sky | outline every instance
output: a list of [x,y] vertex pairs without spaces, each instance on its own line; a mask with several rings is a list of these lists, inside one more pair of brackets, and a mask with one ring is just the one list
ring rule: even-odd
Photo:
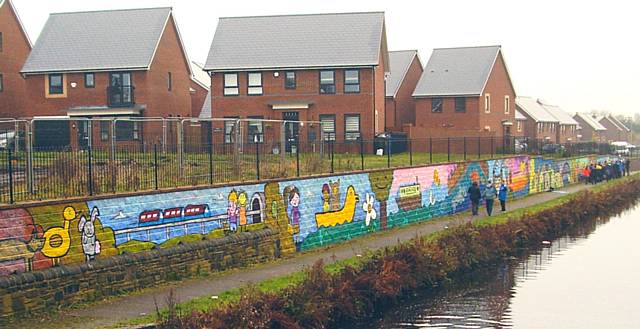
[[170,6],[174,8],[174,13],[186,48],[191,60],[205,63],[219,17],[369,11],[385,11],[388,50],[418,49],[423,65],[428,61],[433,48],[490,45],[502,45],[503,52],[517,95],[537,97],[558,105],[568,112],[604,111],[631,116],[640,112],[637,97],[640,86],[640,45],[637,41],[640,23],[634,1],[616,0],[603,1],[517,0],[501,0],[465,1],[461,0],[385,1],[378,0],[358,1],[332,0],[314,1],[292,0],[249,1],[159,0],[12,0],[30,37],[35,42],[50,13],[110,9],[139,8]]

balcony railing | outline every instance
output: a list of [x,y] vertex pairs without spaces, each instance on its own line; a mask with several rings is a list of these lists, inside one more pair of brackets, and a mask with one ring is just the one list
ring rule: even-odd
[[135,87],[133,86],[111,86],[107,88],[108,107],[131,107],[135,105],[135,99],[134,95]]

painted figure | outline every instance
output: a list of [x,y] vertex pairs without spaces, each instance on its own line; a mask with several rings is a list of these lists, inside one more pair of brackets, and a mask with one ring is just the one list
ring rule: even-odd
[[346,194],[344,206],[340,209],[336,211],[332,211],[323,213],[318,213],[315,215],[316,221],[318,227],[329,227],[341,224],[348,223],[352,222],[355,214],[357,202],[359,201],[359,198],[355,191],[355,189],[353,186],[349,186]]
[[242,191],[239,195],[238,199],[238,203],[239,209],[238,208],[239,216],[239,224],[244,227],[247,223],[247,218],[246,214],[247,208],[247,196],[246,192]]
[[289,195],[289,203],[291,207],[291,212],[290,216],[291,224],[295,226],[299,225],[300,221],[300,212],[299,207],[300,201],[300,197],[298,189],[294,187],[290,190]]
[[87,261],[95,260],[96,255],[100,254],[100,243],[96,237],[95,224],[95,220],[98,219],[99,211],[97,207],[93,207],[92,212],[91,210],[90,220],[87,220],[85,216],[81,216],[78,226],[78,231],[82,233],[82,247]]
[[59,263],[59,259],[67,254],[69,250],[71,241],[69,229],[70,227],[70,222],[76,218],[76,210],[72,207],[66,207],[63,212],[64,223],[62,227],[52,227],[43,233],[45,241],[41,251],[43,255],[53,259],[54,265]]
[[238,220],[239,211],[237,203],[238,199],[238,195],[234,188],[229,194],[228,199],[228,205],[227,214],[230,230],[235,232],[237,230]]
[[330,200],[331,196],[331,189],[329,185],[330,184],[325,183],[322,187],[322,194],[323,208],[323,212],[327,212],[331,210]]
[[365,213],[365,225],[368,226],[370,225],[371,221],[376,220],[377,216],[374,206],[374,202],[375,200],[373,195],[368,193],[367,192],[365,200],[362,207]]
[[339,193],[340,187],[340,180],[331,183],[331,210],[334,211],[338,211],[340,208],[340,197]]

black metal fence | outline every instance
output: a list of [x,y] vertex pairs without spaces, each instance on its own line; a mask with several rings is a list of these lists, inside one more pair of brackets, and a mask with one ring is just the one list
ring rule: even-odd
[[[150,142],[136,142],[77,147],[14,147],[10,145],[0,148],[0,203],[5,204],[28,201],[119,193],[267,179],[295,177],[383,168],[392,168],[468,160],[485,159],[516,154],[523,154],[565,157],[592,154],[613,154],[618,152],[608,144],[589,143],[551,144],[536,140],[505,138],[464,137],[460,138],[397,139],[381,138],[343,142],[327,141],[286,141],[287,145],[280,141],[265,140],[260,143],[213,143],[205,144],[194,141],[189,143],[161,144]],[[640,153],[633,151],[630,156],[637,157]]]

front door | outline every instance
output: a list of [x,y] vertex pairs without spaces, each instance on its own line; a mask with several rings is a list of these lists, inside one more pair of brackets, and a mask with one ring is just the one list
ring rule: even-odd
[[89,144],[89,122],[87,121],[78,121],[77,124],[77,131],[78,145],[80,149],[87,149]]
[[283,112],[283,120],[286,120],[285,127],[285,138],[286,152],[292,152],[292,146],[296,145],[295,146],[295,150],[297,151],[297,146],[299,138],[299,112]]

